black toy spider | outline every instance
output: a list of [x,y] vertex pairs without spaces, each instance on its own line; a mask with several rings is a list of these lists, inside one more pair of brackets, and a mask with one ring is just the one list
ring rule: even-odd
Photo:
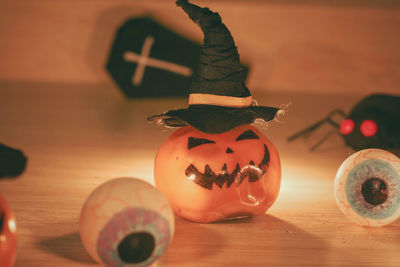
[[[287,141],[292,141],[302,136],[306,138],[314,131],[327,122],[335,128],[335,129],[326,135],[314,145],[310,149],[315,150],[323,143],[334,133],[342,135],[346,144],[350,147],[357,151],[368,148],[378,148],[393,151],[399,155],[400,147],[400,96],[378,94],[374,94],[364,98],[355,105],[348,114],[339,109],[334,110],[326,117],[307,128],[289,137]],[[340,124],[332,119],[334,115],[340,115],[343,119]]]

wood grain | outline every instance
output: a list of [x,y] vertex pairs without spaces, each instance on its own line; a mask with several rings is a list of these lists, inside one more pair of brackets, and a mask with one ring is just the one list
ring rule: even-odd
[[[354,91],[362,93],[369,92],[399,92],[400,84],[400,36],[398,32],[400,25],[400,6],[393,1],[319,1],[315,0],[303,1],[238,1],[202,1],[199,5],[206,5],[220,13],[234,36],[243,61],[251,67],[249,78],[249,86],[255,90],[265,91],[269,90],[325,93]],[[127,18],[150,15],[160,22],[193,40],[201,43],[202,35],[197,26],[190,22],[184,13],[176,7],[173,0],[165,1],[125,0],[107,1],[89,0],[77,1],[61,0],[57,1],[45,0],[37,1],[21,0],[19,1],[0,1],[0,80],[66,83],[111,84],[111,79],[105,72],[104,67],[116,30]]]
[[[8,201],[15,212],[19,231],[16,267],[30,267],[97,266],[86,252],[80,240],[78,225],[80,210],[87,196],[97,185],[116,177],[128,176],[153,181],[153,161],[157,148],[172,131],[146,122],[147,116],[172,108],[186,106],[186,99],[152,100],[125,100],[115,89],[104,86],[33,83],[21,83],[0,83],[0,142],[24,150],[29,160],[26,172],[16,180],[3,180],[0,184],[0,192]],[[307,94],[271,94],[267,96],[259,93],[254,96],[263,105],[278,105],[293,102],[282,123],[273,122],[263,131],[279,150],[282,164],[282,187],[277,201],[265,215],[249,219],[211,224],[197,224],[176,217],[176,230],[173,241],[167,252],[154,266],[396,266],[400,263],[400,222],[378,228],[369,228],[358,226],[344,217],[336,205],[333,193],[333,180],[339,165],[352,151],[346,148],[340,136],[334,136],[314,153],[308,150],[311,144],[330,129],[324,127],[307,142],[300,140],[293,143],[286,143],[286,137],[319,119],[333,109],[339,107],[347,110],[362,96],[358,94],[347,95]]]

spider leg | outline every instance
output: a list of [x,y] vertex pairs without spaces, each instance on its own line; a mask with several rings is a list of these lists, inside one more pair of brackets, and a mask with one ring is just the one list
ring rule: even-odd
[[[305,138],[309,137],[310,134],[323,125],[323,124],[328,123],[335,127],[337,129],[339,129],[340,125],[332,119],[333,116],[337,114],[343,117],[343,118],[347,117],[347,114],[340,109],[336,109],[332,111],[327,115],[327,116],[314,124],[289,137],[288,137],[287,141],[292,141],[302,136]],[[328,138],[323,138],[323,142],[324,141]]]
[[344,110],[338,109],[336,109],[332,111],[329,116],[334,116],[332,115],[338,114],[342,116],[344,118],[348,117],[348,114],[343,111]]
[[288,140],[289,142],[294,140],[301,136],[303,136],[306,138],[315,130],[321,126],[326,120],[326,118],[323,119],[310,126],[291,136],[287,138],[287,142]]
[[337,134],[340,133],[336,130],[338,129],[335,129],[328,132],[328,133],[315,144],[310,148],[310,151],[314,151],[315,150],[321,145],[333,134]]

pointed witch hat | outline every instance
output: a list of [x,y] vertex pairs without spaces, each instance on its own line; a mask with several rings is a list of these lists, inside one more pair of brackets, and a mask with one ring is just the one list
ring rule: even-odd
[[197,25],[198,23],[204,34],[204,44],[202,48],[197,69],[193,75],[192,85],[189,89],[189,107],[185,109],[177,109],[168,111],[162,114],[149,117],[148,120],[162,122],[167,126],[174,127],[179,127],[190,125],[206,133],[221,133],[232,129],[240,125],[253,123],[256,119],[260,119],[266,122],[272,120],[280,109],[278,108],[253,105],[253,99],[248,89],[244,83],[245,78],[241,64],[240,65],[239,55],[233,39],[228,29],[222,22],[220,15],[206,8],[202,8],[187,2],[187,0],[179,0],[175,3],[182,8]]

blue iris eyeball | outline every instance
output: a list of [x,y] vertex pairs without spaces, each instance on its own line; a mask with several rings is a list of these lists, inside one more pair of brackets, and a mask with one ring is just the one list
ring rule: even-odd
[[337,204],[340,210],[351,220],[361,225],[368,226],[382,226],[391,223],[400,217],[400,159],[395,155],[387,151],[379,149],[366,149],[354,153],[343,162],[336,175],[334,185],[334,191]]

